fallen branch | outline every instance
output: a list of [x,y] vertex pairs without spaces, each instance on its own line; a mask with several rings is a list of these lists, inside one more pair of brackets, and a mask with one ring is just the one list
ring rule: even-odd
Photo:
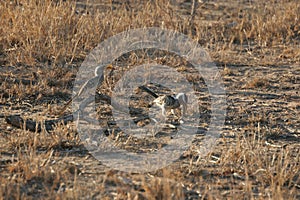
[[48,120],[47,119],[44,123],[36,122],[30,119],[26,119],[24,122],[24,119],[18,115],[10,115],[5,118],[7,123],[10,124],[15,127],[20,128],[25,128],[26,130],[33,131],[41,132],[42,128],[42,124],[45,129],[45,130],[49,131],[53,130],[54,126],[55,125],[59,123],[67,124],[69,122],[73,121],[73,115],[68,115],[58,119]]
[[[45,120],[42,124],[41,122],[37,122],[31,119],[26,119],[24,122],[24,119],[19,115],[14,115],[4,116],[7,123],[10,124],[15,127],[19,128],[24,129],[35,132],[36,131],[40,133],[43,127],[46,131],[50,131],[53,130],[54,126],[59,123],[67,124],[69,122],[75,121],[74,120],[72,113],[71,115],[64,116],[57,119],[49,120]],[[76,112],[83,112],[84,108],[89,104],[96,100],[101,100],[105,101],[110,104],[111,103],[111,99],[109,96],[101,94],[97,94],[95,98],[89,98],[85,100],[81,103],[78,111]],[[66,104],[69,105],[71,101]]]

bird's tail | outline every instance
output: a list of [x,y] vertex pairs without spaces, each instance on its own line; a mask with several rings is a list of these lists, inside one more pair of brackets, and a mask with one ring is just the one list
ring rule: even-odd
[[139,86],[139,88],[151,95],[156,98],[160,97],[153,91],[147,87],[145,86]]

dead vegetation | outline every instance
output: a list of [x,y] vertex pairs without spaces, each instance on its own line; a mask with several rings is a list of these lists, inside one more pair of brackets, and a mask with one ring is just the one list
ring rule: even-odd
[[[300,123],[299,118],[300,64],[300,6],[297,0],[284,0],[263,2],[257,1],[208,1],[198,2],[193,11],[191,1],[133,1],[52,1],[21,0],[17,1],[1,1],[0,6],[0,110],[0,197],[4,199],[30,199],[34,198],[53,199],[221,199],[300,199],[300,182],[299,171],[300,167],[299,148]],[[199,108],[205,117],[199,125],[201,129],[190,146],[176,162],[160,170],[142,174],[116,171],[105,166],[91,156],[82,143],[73,123],[56,123],[53,130],[49,131],[43,125],[46,120],[58,118],[64,105],[71,97],[73,83],[77,71],[86,55],[102,41],[122,31],[142,27],[158,27],[176,30],[189,36],[207,50],[219,69],[226,87],[227,99],[227,114],[225,124],[215,147],[209,155],[203,158],[200,154],[200,149],[209,121],[209,97],[205,89],[198,91]],[[122,66],[125,71],[136,65],[154,62],[174,67],[177,71],[186,75],[189,80],[200,80],[201,77],[194,75],[187,63],[174,55],[161,53],[153,58],[142,52],[130,52],[107,67],[108,71]],[[5,121],[5,117],[16,114],[41,123],[39,132],[13,127]],[[140,143],[138,139],[117,134],[109,136],[120,146],[135,152],[139,150],[134,144],[150,149],[157,148],[154,143]],[[148,96],[136,93],[144,102],[131,101],[132,105],[139,109],[147,110]],[[99,102],[99,117],[103,120],[111,115],[111,111]],[[98,90],[110,96],[110,88],[114,79],[110,79]],[[69,107],[64,113],[66,115],[72,113]],[[113,77],[118,77],[121,72],[116,71]],[[153,141],[160,141],[161,135]]]

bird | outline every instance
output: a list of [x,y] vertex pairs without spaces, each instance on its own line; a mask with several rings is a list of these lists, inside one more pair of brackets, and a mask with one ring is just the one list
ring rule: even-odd
[[160,96],[147,87],[145,86],[139,86],[139,88],[143,90],[153,96],[156,99],[152,102],[154,103],[159,107],[161,108],[163,117],[166,117],[166,110],[171,110],[172,114],[175,115],[175,109],[180,109],[181,105],[182,107],[182,115],[185,115],[187,110],[188,98],[186,94],[184,93],[179,93],[176,95],[162,95]]
[[172,114],[175,115],[175,113],[174,111],[182,106],[182,114],[185,115],[186,113],[188,100],[187,99],[187,95],[184,93],[179,93],[175,96],[176,95],[164,95],[160,96],[153,101],[156,105],[160,107],[162,111],[162,115],[165,116],[166,116],[166,110],[171,110]]

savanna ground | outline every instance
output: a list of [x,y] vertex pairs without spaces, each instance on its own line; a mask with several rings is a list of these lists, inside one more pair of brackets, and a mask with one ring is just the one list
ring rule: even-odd
[[[0,140],[0,199],[147,199],[300,199],[300,138],[299,102],[300,76],[300,5],[297,0],[259,1],[199,1],[193,9],[192,1],[76,1],[53,1],[17,0],[0,2],[0,78],[1,82],[0,107],[1,111]],[[43,129],[39,132],[15,127],[8,123],[6,117],[15,114],[40,122],[72,113],[70,106],[61,113],[65,105],[72,96],[72,88],[76,73],[86,55],[102,41],[122,31],[144,27],[158,27],[171,29],[185,34],[197,42],[208,52],[220,71],[226,90],[226,105],[227,112],[224,126],[213,150],[206,156],[199,155],[199,149],[207,127],[207,120],[199,124],[202,132],[197,134],[191,146],[172,164],[156,171],[145,173],[129,173],[111,169],[92,157],[83,145],[73,122],[66,124],[58,123],[51,132]],[[146,53],[132,52],[109,65],[106,69],[128,69],[132,66],[154,61],[161,64],[172,66],[179,72],[189,73],[188,63],[171,54],[163,55],[151,60]],[[210,102],[205,90],[198,91],[199,105],[203,112],[209,109]],[[132,138],[123,138],[112,134],[112,139],[122,147],[138,143]],[[113,81],[107,79],[107,85],[98,90],[109,94],[108,85]],[[110,113],[99,108],[99,113]],[[151,148],[159,148],[152,144]]]

